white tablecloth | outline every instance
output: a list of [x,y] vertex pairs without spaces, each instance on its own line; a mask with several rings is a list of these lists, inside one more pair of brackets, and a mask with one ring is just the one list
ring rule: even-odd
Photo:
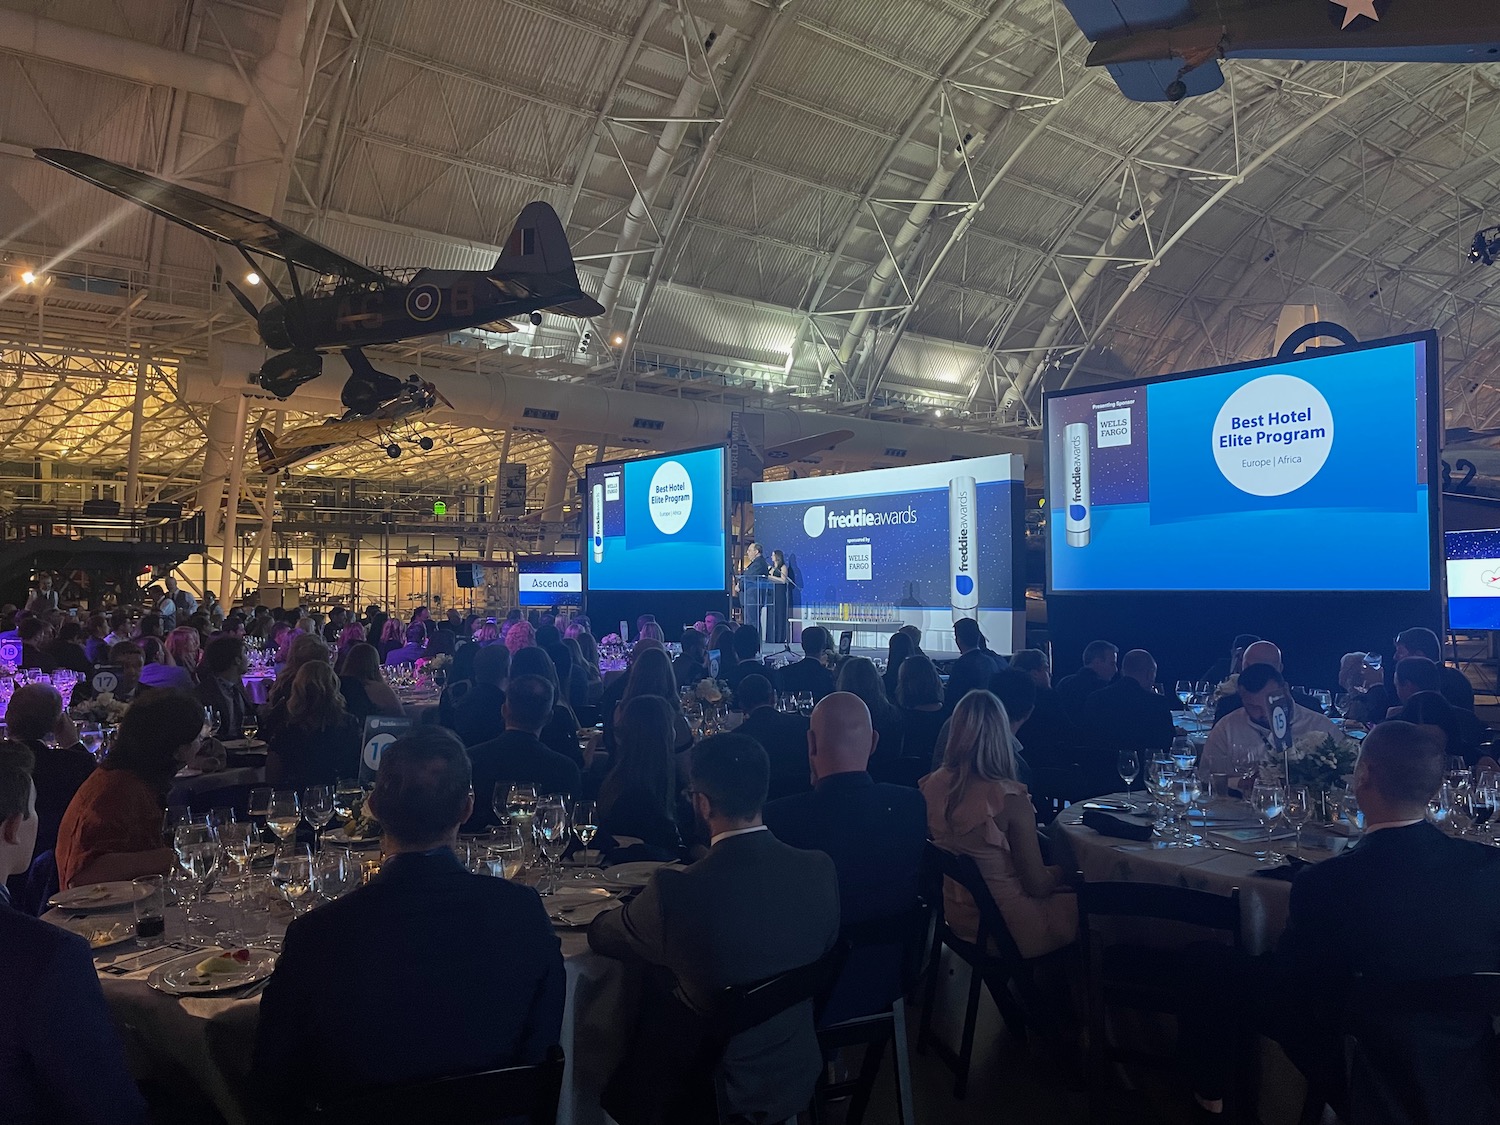
[[[258,1015],[259,999],[175,998],[157,991],[146,983],[152,967],[122,977],[101,971],[118,959],[128,964],[142,952],[129,942],[96,954],[104,994],[125,1043],[132,1070],[139,1076],[185,1074],[196,1083],[231,1125],[245,1125],[247,1118],[239,1091],[248,1072]],[[635,1005],[627,1002],[628,976],[622,964],[593,954],[581,929],[560,932],[567,976],[567,993],[560,1040],[567,1060],[558,1119],[560,1125],[603,1125],[608,1121],[599,1104],[604,1085],[623,1053]],[[168,938],[186,937],[178,911],[169,910]],[[188,940],[211,944],[211,938],[193,934]],[[129,911],[114,911],[110,916],[129,917]]]

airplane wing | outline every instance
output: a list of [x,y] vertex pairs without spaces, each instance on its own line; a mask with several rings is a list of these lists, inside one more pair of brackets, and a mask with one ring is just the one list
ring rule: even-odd
[[855,436],[854,431],[844,430],[835,430],[794,440],[766,449],[764,459],[767,464],[779,464],[799,460],[815,452],[831,449]]
[[300,266],[320,274],[332,275],[363,284],[390,285],[389,278],[266,216],[250,210],[90,154],[63,149],[41,148],[33,150],[39,159],[208,238]]
[[1185,97],[1212,92],[1223,84],[1224,77],[1216,61],[1209,59],[1184,72],[1182,60],[1174,57],[1112,61],[1108,58],[1110,42],[1153,30],[1177,26],[1195,20],[1196,13],[1190,0],[1062,0],[1081,32],[1097,46],[1088,59],[1089,65],[1104,65],[1125,96],[1137,101],[1177,101]]

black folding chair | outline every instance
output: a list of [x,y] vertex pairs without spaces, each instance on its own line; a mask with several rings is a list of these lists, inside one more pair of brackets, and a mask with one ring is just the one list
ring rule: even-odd
[[743,1117],[730,1112],[721,1061],[733,1038],[804,1002],[813,1001],[815,1022],[847,959],[851,943],[841,939],[817,961],[751,984],[727,986],[720,995],[717,1010],[711,1018],[706,1040],[708,1047],[705,1057],[713,1059],[714,1091],[719,1125],[736,1125]]
[[362,1125],[486,1125],[490,1123],[523,1121],[530,1125],[554,1125],[556,1121],[566,1058],[560,1046],[553,1046],[541,1064],[511,1067],[359,1091],[309,1109],[301,1119],[308,1125],[345,1125],[354,1121]]
[[[1020,1045],[1025,1046],[1030,1022],[1026,1009],[1011,987],[1036,999],[1031,965],[1023,958],[973,858],[946,852],[929,841],[924,857],[924,898],[934,906],[936,914],[917,1049],[920,1054],[931,1046],[955,1074],[954,1097],[965,1098],[982,983],[987,986],[1010,1032]],[[932,1018],[939,978],[941,952],[945,946],[972,968],[961,1041],[957,1051],[940,1041],[932,1030]],[[942,906],[942,880],[950,878],[966,890],[975,901],[980,916],[974,941],[959,937],[947,923]]]
[[832,1081],[826,1067],[818,1086],[812,1109],[813,1125],[823,1122],[825,1104],[845,1096],[851,1099],[845,1122],[849,1125],[861,1125],[887,1044],[893,1047],[899,1125],[915,1125],[911,1074],[905,1013],[905,993],[910,973],[906,970],[912,954],[925,938],[929,917],[926,905],[918,905],[908,912],[845,926],[840,937],[848,944],[850,963],[846,963],[845,976],[864,967],[859,963],[871,956],[889,955],[898,965],[893,977],[898,982],[892,994],[871,998],[871,1013],[819,1026],[818,1038],[826,1059],[847,1047],[863,1047],[858,1074],[848,1080]]
[[1120,1008],[1175,1016],[1186,1002],[1202,1003],[1201,993],[1185,992],[1178,978],[1182,970],[1181,950],[1156,949],[1127,941],[1108,941],[1101,924],[1105,919],[1176,923],[1214,934],[1232,952],[1242,951],[1240,893],[1237,887],[1227,896],[1168,885],[1120,882],[1082,882],[1078,890],[1080,928],[1085,948],[1089,1022],[1089,1083],[1091,1102],[1108,1087],[1110,1071],[1115,1064],[1154,1067],[1172,1067],[1175,1060],[1116,1043],[1110,1033],[1109,1011]]

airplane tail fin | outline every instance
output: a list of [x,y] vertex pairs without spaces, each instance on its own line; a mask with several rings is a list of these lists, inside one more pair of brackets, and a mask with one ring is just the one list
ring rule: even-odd
[[523,279],[529,276],[540,276],[574,291],[580,296],[549,307],[550,311],[585,318],[603,315],[605,308],[582,291],[572,253],[561,221],[552,207],[544,201],[534,201],[525,207],[518,218],[491,272],[491,276]]
[[273,436],[263,428],[256,428],[254,435],[254,440],[258,465],[261,472],[265,474],[273,474],[280,471],[284,466],[274,443]]

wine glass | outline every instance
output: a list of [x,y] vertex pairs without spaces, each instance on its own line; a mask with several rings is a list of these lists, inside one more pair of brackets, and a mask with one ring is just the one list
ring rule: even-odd
[[1201,838],[1194,835],[1191,831],[1191,815],[1201,794],[1201,784],[1196,772],[1191,770],[1179,771],[1171,778],[1171,794],[1175,805],[1181,810],[1177,819],[1177,829],[1169,846],[1188,847],[1195,843],[1201,843]]
[[1140,755],[1133,751],[1126,750],[1119,753],[1117,759],[1117,771],[1128,792],[1140,774]]
[[1428,805],[1428,816],[1439,828],[1447,828],[1451,811],[1452,787],[1445,782],[1429,800]]
[[532,826],[540,849],[547,863],[547,873],[542,883],[537,886],[540,894],[552,894],[556,887],[555,867],[569,845],[570,837],[566,802],[561,795],[547,795],[537,799],[533,816]]
[[301,809],[297,793],[293,790],[275,790],[272,794],[266,819],[267,825],[278,838],[283,846],[292,839],[301,820]]
[[814,708],[813,692],[809,691],[796,693],[796,703],[798,712],[805,716],[810,716]]
[[304,790],[301,799],[301,811],[303,817],[314,830],[314,852],[321,848],[321,833],[333,817],[335,809],[334,787],[326,785],[315,785]]
[[317,895],[325,901],[332,901],[361,885],[363,874],[361,863],[347,849],[334,848],[318,852],[314,860],[313,874]]
[[78,728],[79,738],[82,744],[97,761],[101,758],[101,753],[104,743],[104,736],[99,723],[91,721],[79,724]]
[[1363,832],[1365,825],[1365,816],[1359,805],[1356,794],[1351,791],[1345,791],[1339,801],[1339,817],[1341,821],[1347,824],[1352,834],[1358,835]]
[[363,797],[363,787],[356,778],[338,778],[333,788],[333,810],[337,817],[345,822],[353,818],[355,802]]
[[1174,762],[1169,758],[1153,756],[1147,765],[1147,781],[1154,800],[1154,806],[1159,810],[1162,817],[1160,828],[1163,836],[1168,835],[1171,828],[1170,805],[1173,783],[1176,771]]
[[193,909],[201,900],[218,866],[219,858],[219,844],[212,829],[207,823],[188,821],[178,825],[174,831],[173,845],[180,868],[185,875],[189,893],[185,906],[185,919],[190,923],[204,920]]
[[176,829],[179,825],[191,822],[193,818],[190,806],[186,805],[170,805],[165,808],[163,820],[163,832],[164,838],[169,845],[173,843]]
[[215,736],[219,728],[219,715],[215,708],[208,706],[203,706],[204,721],[201,730],[201,736],[205,739]]
[[492,875],[513,880],[525,866],[526,838],[520,825],[514,822],[490,828],[487,844],[487,851]]
[[1332,693],[1326,689],[1317,689],[1314,693],[1314,697],[1318,702],[1321,710],[1327,715],[1332,716],[1334,713]]
[[259,820],[261,827],[265,827],[274,791],[271,787],[255,787],[250,790],[247,803],[247,814],[254,820]]
[[302,912],[299,908],[300,902],[312,888],[313,883],[311,855],[304,845],[302,848],[291,849],[277,855],[273,863],[271,874],[272,882],[291,907],[294,917]]
[[[1492,821],[1497,804],[1500,800],[1500,789],[1493,785],[1482,784],[1474,789],[1471,811],[1476,829],[1483,836],[1484,825]],[[1487,774],[1483,777],[1494,776]]]
[[[573,833],[578,839],[586,855],[598,832],[598,818],[596,802],[590,801],[583,801],[576,803],[573,814]],[[603,874],[594,868],[592,861],[588,861],[582,869],[575,874],[576,879],[589,882],[598,882],[603,880]],[[602,854],[598,857],[602,862]]]
[[[524,834],[529,834],[534,814],[539,800],[534,784],[528,783],[513,784],[502,782],[496,784],[494,799],[497,804],[503,800],[503,806],[497,807],[496,811],[501,820],[518,823]],[[500,796],[503,788],[504,796]]]
[[1194,694],[1194,686],[1192,682],[1184,679],[1185,680],[1178,680],[1175,685],[1175,694],[1185,709],[1187,705]]
[[217,882],[229,896],[231,915],[226,923],[229,927],[215,936],[222,943],[231,945],[246,944],[239,941],[233,925],[234,904],[238,902],[240,888],[250,874],[255,836],[254,825],[230,822],[222,825],[215,830],[219,846],[219,854]]
[[1286,788],[1284,812],[1287,821],[1295,827],[1296,833],[1294,851],[1300,853],[1302,846],[1301,842],[1303,829],[1313,816],[1315,809],[1311,790],[1307,787],[1294,785]]
[[1196,769],[1197,759],[1197,750],[1190,738],[1184,736],[1175,736],[1170,751],[1170,756],[1179,772],[1188,772]]
[[1284,858],[1273,850],[1272,845],[1276,821],[1285,813],[1286,795],[1282,787],[1275,784],[1257,782],[1252,790],[1251,804],[1254,809],[1265,822],[1266,830],[1266,848],[1261,858],[1268,863],[1280,862]]
[[241,722],[241,737],[248,742],[255,741],[259,726],[258,717],[253,709],[247,708]]

